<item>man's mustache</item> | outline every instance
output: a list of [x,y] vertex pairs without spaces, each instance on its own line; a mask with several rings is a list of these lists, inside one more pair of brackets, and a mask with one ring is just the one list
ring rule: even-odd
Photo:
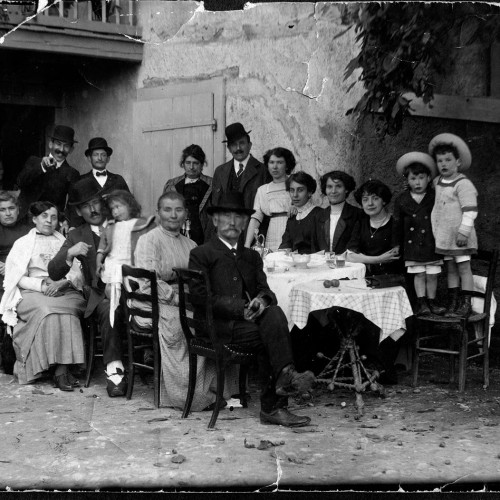
[[55,154],[60,154],[64,156],[65,158],[67,155],[67,153],[66,152],[61,150],[55,149]]
[[102,215],[98,212],[91,212],[90,216],[92,217],[96,217]]

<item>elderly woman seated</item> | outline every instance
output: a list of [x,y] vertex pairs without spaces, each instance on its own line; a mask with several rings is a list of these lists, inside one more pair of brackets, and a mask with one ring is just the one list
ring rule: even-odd
[[64,238],[56,229],[58,225],[58,210],[51,202],[34,202],[30,207],[30,212],[35,228],[15,242],[7,258],[5,266],[5,292],[0,303],[0,312],[3,316],[3,321],[13,329],[12,334],[16,358],[14,372],[21,384],[29,383],[42,376],[44,371],[53,368],[55,386],[64,391],[71,391],[79,383],[68,370],[69,366],[84,363],[84,348],[80,318],[85,308],[85,298],[75,287],[81,288],[81,274],[77,263],[64,280],[52,281],[48,276],[47,266],[64,242]]
[[[3,294],[3,284],[5,272],[5,263],[7,256],[16,240],[28,233],[31,228],[26,222],[19,220],[19,204],[16,196],[6,191],[0,191],[0,301]],[[12,374],[15,360],[15,355],[13,351],[11,337],[5,334],[5,325],[0,320],[0,343],[1,347],[0,354],[0,365],[6,374]]]
[[[163,194],[158,201],[158,214],[159,226],[139,238],[135,251],[135,266],[156,272],[158,280],[159,310],[160,309],[159,330],[162,370],[166,394],[162,394],[162,401],[164,405],[181,409],[186,399],[188,385],[189,363],[188,349],[179,318],[177,285],[175,274],[172,269],[176,267],[187,268],[190,250],[196,247],[196,243],[180,233],[187,216],[185,198],[179,193],[171,191]],[[211,360],[200,358],[197,365],[197,380],[192,407],[192,411],[210,409],[215,400],[215,391],[216,373],[215,366]],[[150,326],[150,320],[137,317],[133,320],[141,326]],[[141,292],[148,293],[149,283],[141,283]],[[226,376],[227,385],[236,383],[236,377]],[[226,398],[238,391],[235,384],[234,391],[227,393]],[[133,304],[139,308],[141,304]]]

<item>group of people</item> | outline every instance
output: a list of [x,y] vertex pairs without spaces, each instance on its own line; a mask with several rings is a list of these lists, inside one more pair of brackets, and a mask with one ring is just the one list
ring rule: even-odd
[[[1,192],[0,198],[0,271],[4,292],[0,305],[3,322],[11,327],[16,359],[14,371],[21,383],[30,383],[52,369],[55,386],[69,392],[79,385],[72,367],[85,362],[80,317],[94,316],[102,334],[108,396],[124,396],[128,383],[122,359],[123,321],[119,305],[122,263],[156,271],[160,309],[160,340],[166,405],[181,408],[187,392],[188,354],[179,319],[175,266],[203,270],[211,282],[216,329],[221,340],[257,351],[261,381],[261,419],[263,423],[290,426],[308,425],[310,419],[287,411],[287,396],[308,391],[316,380],[312,371],[296,371],[287,320],[267,282],[260,256],[250,249],[258,232],[265,234],[266,245],[271,251],[286,250],[302,253],[326,252],[347,253],[347,260],[365,263],[368,275],[404,273],[404,265],[414,278],[418,314],[469,315],[471,282],[470,255],[478,250],[473,221],[477,214],[476,189],[461,172],[470,166],[470,152],[461,138],[444,133],[430,141],[429,154],[416,152],[405,154],[395,166],[406,178],[409,189],[396,198],[393,216],[386,210],[393,194],[384,183],[371,179],[356,190],[355,179],[344,171],[330,171],[320,178],[320,189],[329,201],[328,208],[316,207],[312,200],[318,183],[305,171],[294,172],[296,161],[292,152],[280,146],[266,152],[263,165],[251,155],[250,134],[239,122],[226,127],[226,144],[233,159],[215,169],[213,178],[202,174],[207,159],[201,147],[193,144],[183,150],[180,165],[185,173],[168,181],[158,201],[156,217],[145,217],[123,178],[106,170],[113,151],[102,137],[91,139],[85,154],[93,169],[82,176],[65,161],[75,142],[72,128],[58,125],[49,140],[49,154],[42,158],[30,158],[19,176],[20,198]],[[209,359],[199,364],[193,411],[208,409],[215,404],[215,368]],[[443,257],[447,260],[451,301],[446,310],[435,302],[437,278]],[[206,296],[203,289],[193,289],[196,315],[206,306],[195,298]],[[227,376],[226,397],[236,392],[235,377]],[[362,209],[346,202],[351,192]],[[394,337],[388,351],[394,354],[398,339]],[[458,301],[459,285],[464,293]]]

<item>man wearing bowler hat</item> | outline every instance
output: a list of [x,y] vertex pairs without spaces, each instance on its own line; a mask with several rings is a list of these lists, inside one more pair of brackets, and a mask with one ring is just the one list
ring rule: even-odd
[[237,122],[226,127],[225,131],[227,147],[233,158],[232,160],[217,167],[214,172],[212,187],[212,205],[218,205],[224,194],[230,191],[237,191],[243,193],[244,207],[252,209],[256,192],[259,187],[264,184],[272,180],[265,166],[253,157],[250,153],[252,145],[249,135],[251,131],[247,132],[241,123]]
[[[125,190],[130,192],[128,185],[122,176],[111,172],[107,170],[107,166],[110,161],[113,150],[107,143],[106,139],[99,137],[95,137],[90,140],[85,154],[92,168],[90,172],[82,175],[79,179],[91,179],[97,189],[102,189],[104,194],[109,193],[114,190]],[[83,223],[83,219],[77,216],[73,206],[69,206],[69,211],[70,227],[76,227]]]
[[[207,213],[212,216],[217,232],[210,241],[190,251],[189,268],[202,271],[208,276],[212,292],[215,331],[222,342],[240,346],[257,353],[261,380],[261,423],[297,427],[307,425],[310,421],[309,417],[295,415],[286,409],[288,396],[309,391],[315,380],[312,372],[298,373],[294,368],[290,337],[286,318],[267,282],[261,257],[256,251],[246,248],[240,238],[248,223],[249,217],[255,211],[245,206],[242,193],[231,191],[223,196],[217,204],[208,208]],[[191,283],[192,300],[195,310],[194,315],[203,317],[206,293],[204,283]]]
[[68,205],[75,207],[77,215],[83,218],[84,223],[78,227],[70,231],[65,242],[57,254],[48,264],[48,271],[51,279],[57,280],[66,275],[75,257],[80,261],[86,285],[84,289],[87,300],[87,306],[84,316],[88,317],[94,313],[99,325],[103,346],[103,361],[106,368],[107,380],[107,392],[110,397],[124,396],[126,392],[127,382],[122,361],[121,342],[121,333],[118,329],[122,322],[115,318],[114,327],[110,326],[109,315],[110,304],[104,293],[104,285],[98,282],[96,276],[96,256],[100,239],[100,235],[107,223],[103,208],[102,191],[92,178],[88,177],[78,181],[70,187]]
[[17,183],[20,190],[19,200],[20,208],[20,216],[26,215],[30,204],[37,201],[48,201],[56,205],[60,214],[64,213],[69,186],[78,180],[80,176],[79,172],[69,165],[66,158],[72,152],[75,141],[74,136],[74,130],[70,127],[63,125],[56,125],[49,141],[49,154],[42,158],[31,156],[18,176]]

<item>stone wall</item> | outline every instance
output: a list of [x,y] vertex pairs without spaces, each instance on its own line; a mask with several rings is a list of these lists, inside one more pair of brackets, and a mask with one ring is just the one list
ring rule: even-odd
[[216,12],[205,11],[195,2],[164,2],[150,1],[141,4],[141,23],[144,28],[145,51],[143,64],[139,73],[139,87],[150,87],[201,80],[223,75],[226,81],[226,123],[240,121],[252,131],[253,153],[258,159],[270,147],[283,146],[292,150],[297,158],[299,167],[315,177],[335,168],[344,169],[359,178],[354,122],[344,115],[361,94],[355,90],[346,95],[346,89],[351,81],[343,82],[343,70],[356,51],[353,31],[342,33],[347,29],[341,23],[338,5],[331,3],[298,3],[258,4],[244,11]]

